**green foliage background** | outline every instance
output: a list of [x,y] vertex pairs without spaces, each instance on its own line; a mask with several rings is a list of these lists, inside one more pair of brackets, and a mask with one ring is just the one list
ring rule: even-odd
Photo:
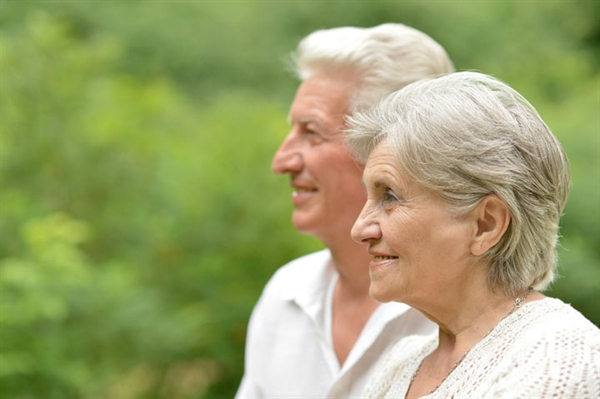
[[297,84],[284,63],[300,38],[316,29],[345,25],[370,26],[385,22],[402,22],[429,33],[447,49],[459,70],[476,69],[504,79],[530,100],[565,146],[573,167],[573,187],[562,226],[561,275],[548,295],[560,297],[600,325],[600,88],[599,84],[600,2],[579,0],[543,2],[397,1],[222,1],[0,1],[0,398],[232,398],[242,373],[246,322],[263,286],[276,268],[294,257],[321,247],[314,239],[297,234],[291,226],[288,180],[270,172],[270,159],[287,131],[286,114]]

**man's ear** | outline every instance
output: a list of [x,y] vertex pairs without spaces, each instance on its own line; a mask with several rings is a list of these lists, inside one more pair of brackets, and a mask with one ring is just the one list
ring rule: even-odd
[[490,194],[483,198],[476,208],[472,210],[476,226],[476,233],[470,247],[471,253],[476,256],[480,256],[484,254],[491,248],[498,243],[508,228],[511,217],[509,210],[505,202],[495,194]]

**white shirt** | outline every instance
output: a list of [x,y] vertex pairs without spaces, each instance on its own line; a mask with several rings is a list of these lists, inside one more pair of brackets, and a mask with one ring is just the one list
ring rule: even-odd
[[331,330],[333,289],[338,277],[337,271],[330,264],[331,254],[327,249],[296,259],[279,269],[266,286],[250,318],[246,346],[245,373],[235,398],[247,398],[359,398],[372,370],[379,364],[399,339],[414,334],[433,334],[438,327],[409,306],[399,303],[381,304],[368,321],[341,368],[333,348]]
[[[461,398],[562,398],[595,399],[600,398],[600,330],[572,307],[555,298],[548,298],[528,303],[498,323],[490,333],[472,348],[458,365],[446,378],[436,390],[423,397],[430,399]],[[438,345],[438,337],[409,337],[398,343],[387,358],[373,375],[366,389],[365,397],[377,399],[388,398],[404,398],[409,387],[411,378],[421,363]]]

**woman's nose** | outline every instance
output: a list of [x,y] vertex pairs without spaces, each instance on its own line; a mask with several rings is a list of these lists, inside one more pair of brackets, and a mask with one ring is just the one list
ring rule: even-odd
[[381,228],[375,217],[375,213],[371,206],[371,200],[367,200],[360,214],[354,224],[351,231],[351,236],[353,240],[359,243],[368,243],[382,238]]
[[300,144],[292,131],[284,140],[275,154],[272,163],[271,167],[274,172],[279,174],[294,173],[300,172],[303,167],[303,160],[300,148]]

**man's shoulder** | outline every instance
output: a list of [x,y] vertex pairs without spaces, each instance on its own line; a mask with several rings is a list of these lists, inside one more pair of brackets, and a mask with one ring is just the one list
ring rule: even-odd
[[270,279],[264,288],[258,302],[254,308],[253,315],[255,319],[268,317],[269,318],[275,316],[279,317],[283,314],[289,314],[290,309],[300,309],[296,306],[289,307],[291,304],[296,302],[299,298],[313,297],[319,286],[324,284],[328,274],[328,265],[331,253],[327,250],[322,250],[295,259],[280,267]]
[[297,258],[285,264],[278,269],[271,278],[265,287],[265,291],[270,290],[276,290],[278,291],[290,289],[293,287],[297,287],[304,282],[308,282],[317,274],[323,274],[331,257],[329,250],[325,249],[308,254]]

